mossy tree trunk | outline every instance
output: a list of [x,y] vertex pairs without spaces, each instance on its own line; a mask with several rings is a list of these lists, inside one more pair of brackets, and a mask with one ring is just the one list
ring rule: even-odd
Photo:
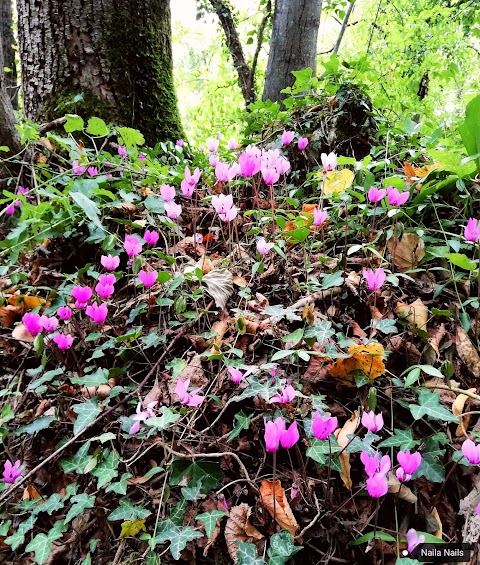
[[142,131],[148,143],[153,145],[156,141],[181,138],[182,132],[173,82],[170,0],[17,0],[19,41],[25,112],[28,117],[36,121],[47,121],[65,113],[77,113],[86,117],[97,116],[121,125],[134,127]]
[[[14,126],[15,121],[13,108],[7,88],[8,83],[6,74],[3,70],[4,66],[3,51],[2,43],[0,40],[0,146],[5,146],[9,147],[11,153],[17,153],[20,149],[20,138]],[[0,154],[0,164],[2,155],[6,154],[2,151]],[[0,176],[2,173],[4,167],[0,167]]]
[[16,109],[18,104],[17,80],[15,54],[14,46],[15,40],[13,32],[12,7],[12,0],[0,0],[0,34],[3,50],[3,66],[11,70],[6,75],[6,79],[7,91],[11,99],[13,107]]
[[322,4],[322,0],[276,0],[275,5],[273,24],[269,55],[263,96],[263,100],[282,101],[285,97],[280,90],[293,85],[294,78],[291,72],[304,69],[308,67],[312,68],[314,77],[316,73],[317,40]]

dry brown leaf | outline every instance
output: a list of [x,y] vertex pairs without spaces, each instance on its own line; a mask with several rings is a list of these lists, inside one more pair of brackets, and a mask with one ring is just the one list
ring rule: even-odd
[[22,497],[22,500],[34,500],[38,498],[38,504],[42,504],[45,500],[44,500],[39,492],[33,484],[29,484],[24,490]]
[[222,310],[226,307],[228,300],[233,293],[232,273],[226,269],[215,268],[203,276],[202,283],[206,288],[207,293],[213,298],[217,307]]
[[45,300],[36,296],[14,294],[8,298],[8,303],[14,306],[24,305],[26,309],[31,310],[45,304]]
[[[467,436],[467,431],[470,420],[470,415],[462,416],[464,409],[466,403],[469,398],[466,394],[459,394],[456,398],[452,405],[452,411],[453,415],[459,417],[461,423],[457,426],[456,433],[456,437],[459,437],[463,435]],[[475,393],[476,389],[471,387],[467,392]]]
[[214,268],[212,262],[208,256],[204,255],[196,262],[195,268],[199,268],[201,269],[203,274],[206,274],[210,272]]
[[411,489],[404,484],[399,481],[396,476],[392,471],[389,471],[387,478],[388,482],[388,492],[394,494],[399,498],[413,504],[417,502],[417,497],[412,493]]
[[244,277],[236,275],[233,275],[232,280],[233,284],[241,288],[244,288],[248,286],[248,283]]
[[[188,236],[177,243],[172,247],[172,252],[183,255],[193,256],[196,250],[197,255],[206,255],[206,248],[203,244],[195,243],[193,236]],[[205,237],[203,241],[206,241]]]
[[15,321],[21,318],[25,311],[24,305],[15,306],[8,304],[10,305],[0,307],[0,325],[8,328],[13,327]]
[[154,385],[146,395],[143,401],[143,406],[148,406],[151,402],[158,401],[159,401],[161,394],[161,392],[159,384],[158,379],[156,379]]
[[223,338],[231,322],[231,318],[225,317],[224,319],[216,321],[212,326],[211,331],[218,334],[206,342],[207,348],[211,348],[213,354],[218,353],[223,343]]
[[395,311],[399,317],[407,319],[409,323],[418,328],[426,331],[427,327],[428,313],[428,308],[420,299],[416,299],[413,303],[409,304],[401,302],[397,302],[395,309]]
[[361,371],[372,381],[385,373],[385,366],[383,362],[384,350],[383,346],[378,343],[371,343],[367,345],[351,345],[348,352],[350,357],[343,359],[338,359],[328,370],[329,375],[336,378],[341,379],[343,384],[350,386],[355,386],[355,382],[354,371]]
[[415,234],[413,233],[404,233],[400,239],[395,238],[392,236],[387,242],[387,246],[392,256],[393,261],[402,271],[417,268],[419,261],[425,256],[424,241]]
[[100,385],[96,387],[95,386],[85,387],[81,389],[81,394],[87,398],[93,398],[95,395],[101,399],[105,399],[109,397],[112,388],[108,385]]
[[231,508],[225,528],[225,538],[229,554],[234,563],[237,563],[238,559],[237,555],[238,551],[238,542],[251,543],[262,542],[265,538],[254,526],[250,524],[249,519],[251,513],[251,509],[248,504],[243,503]]
[[34,342],[34,338],[26,329],[25,325],[21,323],[16,326],[12,332],[12,338],[16,339],[17,340],[25,342],[32,343]]
[[476,378],[480,378],[480,357],[476,348],[475,348],[467,334],[461,325],[458,325],[456,331],[456,343],[457,351],[462,361]]
[[302,311],[302,318],[309,326],[313,325],[315,321],[314,310],[314,304],[308,304],[306,305],[305,305]]
[[[283,489],[280,481],[272,481],[264,480],[261,485],[260,492],[262,503],[272,517],[281,527],[283,529],[287,530],[294,536],[299,528],[299,526],[294,516]],[[275,501],[275,508],[274,505],[274,499]]]
[[429,331],[429,335],[428,342],[439,358],[440,354],[439,348],[442,340],[447,333],[447,331],[444,324],[442,323],[433,330]]
[[433,533],[434,536],[440,539],[442,539],[443,529],[441,520],[438,512],[435,506],[430,513],[437,522],[439,526],[439,529],[434,532]]
[[[334,432],[340,447],[345,448],[351,439],[348,436],[354,435],[357,428],[360,422],[358,411],[355,411],[350,418],[341,429],[338,429]],[[340,476],[346,487],[350,490],[352,489],[352,482],[350,474],[351,465],[350,464],[350,454],[345,450],[340,453],[339,458],[341,469]]]

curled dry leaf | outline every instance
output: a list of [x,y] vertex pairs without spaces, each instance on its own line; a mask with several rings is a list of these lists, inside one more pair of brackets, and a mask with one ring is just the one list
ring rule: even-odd
[[254,543],[258,546],[259,542],[264,542],[265,537],[248,521],[251,513],[251,509],[248,504],[244,503],[231,508],[225,528],[225,538],[229,554],[234,563],[237,563],[238,559],[237,555],[238,551],[238,542],[250,543]]
[[224,309],[229,299],[233,292],[232,274],[226,269],[213,269],[205,275],[202,280],[202,284],[204,284],[208,293],[214,299],[216,306],[222,310]]
[[403,271],[416,268],[418,264],[425,254],[424,241],[414,233],[404,233],[400,239],[395,238],[392,236],[387,242],[387,246],[392,256],[393,262]]
[[429,335],[428,342],[429,344],[435,352],[438,358],[440,354],[439,348],[441,342],[447,333],[447,331],[444,324],[442,323],[431,331],[429,331]]
[[228,317],[224,317],[224,318],[215,322],[214,323],[211,330],[212,332],[216,332],[217,335],[212,338],[206,342],[207,348],[211,348],[213,354],[218,353],[218,351],[221,347],[223,343],[223,338],[232,320]]
[[[262,503],[275,521],[284,529],[290,532],[293,538],[299,528],[299,526],[294,516],[283,489],[280,481],[272,481],[264,480],[261,485],[260,492]],[[274,505],[274,498],[275,500],[275,508]]]
[[[341,429],[335,430],[335,435],[338,443],[342,448],[346,448],[347,444],[352,440],[348,436],[353,436],[360,423],[360,417],[357,410],[354,412]],[[345,450],[340,453],[339,458],[341,469],[340,476],[346,487],[351,490],[353,485],[350,474],[350,454]]]
[[10,305],[0,307],[0,325],[7,328],[13,327],[15,321],[21,318],[25,311],[23,305],[16,306]]
[[87,398],[93,398],[95,395],[101,399],[105,399],[109,397],[112,388],[108,385],[100,385],[98,386],[83,387],[81,390],[82,395]]
[[413,504],[417,502],[417,498],[412,492],[409,487],[399,481],[394,473],[390,471],[387,476],[388,484],[388,492],[394,494],[399,498]]
[[232,280],[233,284],[241,288],[244,288],[248,286],[248,283],[244,277],[237,275],[233,275]]
[[462,326],[458,325],[456,331],[456,343],[457,351],[462,361],[476,378],[480,378],[480,357],[477,350],[472,343]]
[[398,302],[395,308],[395,311],[399,317],[407,319],[409,323],[418,328],[424,330],[427,328],[428,312],[427,306],[419,299],[410,304]]
[[[471,416],[470,415],[462,416],[466,402],[470,399],[466,394],[459,394],[453,403],[452,407],[452,411],[453,415],[459,417],[460,423],[457,427],[456,432],[456,437],[459,437],[463,435],[467,436],[467,431],[469,424]],[[467,392],[475,393],[476,389],[471,387]]]
[[348,386],[355,386],[355,371],[361,371],[372,381],[385,373],[385,366],[383,362],[384,350],[383,346],[378,343],[371,343],[367,345],[351,345],[348,352],[350,357],[343,359],[338,359],[328,370],[328,374],[333,377],[340,379],[342,383]]
[[303,309],[302,312],[301,316],[304,321],[310,326],[314,324],[315,320],[314,309],[315,305],[313,303],[311,304],[306,304]]
[[435,506],[432,510],[431,513],[432,517],[435,519],[439,527],[438,528],[433,534],[436,538],[442,539],[443,531],[442,523],[438,512]]
[[17,340],[25,342],[32,343],[34,342],[34,338],[26,329],[25,325],[21,323],[16,326],[12,332],[12,338],[16,339]]

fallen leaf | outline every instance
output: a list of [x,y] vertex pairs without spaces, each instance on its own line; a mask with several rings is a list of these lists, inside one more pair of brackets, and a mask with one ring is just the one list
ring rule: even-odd
[[343,359],[339,359],[332,364],[328,370],[328,374],[333,377],[341,379],[343,383],[349,386],[355,386],[355,377],[354,372],[361,371],[372,381],[385,373],[385,366],[383,362],[384,349],[381,344],[375,342],[367,345],[351,345],[348,352],[350,357]]
[[404,271],[416,268],[418,264],[425,254],[424,241],[414,233],[404,233],[400,239],[394,237],[390,237],[387,242],[387,246],[392,256],[392,259],[395,265],[399,267],[401,271]]
[[21,318],[25,311],[24,305],[15,306],[8,304],[10,305],[0,307],[0,324],[1,326],[9,328],[13,326],[15,321]]
[[26,329],[25,325],[21,323],[16,326],[12,332],[12,338],[16,339],[17,340],[32,343],[34,342],[34,338]]
[[477,378],[480,378],[480,357],[476,348],[475,348],[467,334],[461,325],[458,325],[456,329],[456,345],[457,351],[462,361],[467,367],[470,372]]
[[413,303],[409,304],[398,302],[395,308],[395,311],[399,317],[407,319],[409,323],[418,328],[423,330],[427,330],[428,310],[427,306],[419,299],[416,299]]
[[206,344],[207,348],[211,348],[213,354],[217,353],[221,348],[223,344],[223,338],[232,320],[228,317],[222,319],[215,322],[212,326],[211,331],[217,333],[217,335],[207,341]]
[[434,163],[425,165],[421,167],[413,167],[409,162],[404,162],[404,173],[407,178],[406,181],[410,184],[415,183],[417,179],[425,178],[430,172],[436,169],[443,167],[443,165],[439,163]]
[[151,402],[158,401],[159,401],[161,394],[160,386],[159,385],[158,379],[157,377],[153,386],[150,390],[146,395],[143,401],[143,406],[148,406]]
[[87,398],[93,398],[95,395],[101,399],[105,399],[109,397],[112,387],[104,384],[104,385],[85,387],[81,389],[81,394]]
[[341,170],[328,171],[326,174],[325,180],[322,184],[322,191],[325,196],[329,196],[333,194],[339,194],[345,192],[352,184],[355,177],[354,172],[349,169],[343,169]]
[[226,269],[213,269],[203,277],[202,282],[207,288],[206,289],[208,293],[214,299],[216,306],[222,310],[224,309],[230,297],[233,293],[232,274]]
[[[452,405],[452,411],[453,415],[459,417],[460,423],[457,427],[456,432],[456,437],[459,437],[463,435],[467,436],[467,431],[470,420],[470,415],[462,416],[466,402],[471,398],[465,394],[459,394],[456,398]],[[476,389],[471,387],[467,392],[475,393]]]
[[134,537],[142,531],[146,531],[145,522],[146,518],[138,519],[134,521],[126,521],[122,523],[121,528],[121,532],[119,538],[121,539],[127,537]]
[[248,282],[244,279],[246,278],[237,275],[233,275],[232,280],[233,284],[241,288],[244,288],[248,286]]
[[310,326],[314,324],[315,320],[314,311],[314,306],[316,306],[312,303],[313,304],[306,304],[303,309],[302,312],[301,316],[304,321]]
[[395,474],[390,470],[387,476],[388,484],[388,492],[394,494],[399,498],[413,504],[417,502],[417,497],[412,493],[411,489],[404,484],[399,481]]
[[274,482],[272,481],[264,480],[261,485],[260,492],[262,503],[272,517],[281,527],[281,528],[289,531],[293,537],[299,528],[299,526],[294,516],[283,489],[279,480]]
[[238,560],[238,542],[251,543],[257,543],[262,542],[265,538],[254,526],[250,524],[249,519],[251,513],[251,509],[248,504],[244,503],[231,508],[225,528],[225,538],[227,547],[230,557],[236,564]]
[[[343,427],[334,431],[338,443],[342,448],[346,448],[347,444],[352,440],[348,436],[354,435],[356,430],[360,423],[360,419],[358,411],[354,411],[350,419],[345,423]],[[341,471],[340,476],[347,489],[351,490],[353,485],[350,474],[351,465],[350,464],[350,454],[345,450],[339,454],[339,459],[341,467]]]
[[439,526],[439,528],[434,532],[433,533],[434,536],[440,539],[442,539],[442,533],[443,535],[442,528],[442,523],[438,512],[436,508],[434,506],[431,512],[431,513],[433,517],[437,522]]
[[[177,243],[173,246],[172,251],[177,254],[185,255],[189,256],[193,256],[196,250],[197,255],[206,255],[206,249],[204,245],[194,242],[193,236],[188,236]],[[206,237],[211,234],[208,234],[203,237],[203,242],[211,241]]]
[[46,302],[45,300],[36,296],[14,294],[8,298],[8,303],[14,306],[18,306],[22,304],[29,310],[32,310],[40,306]]
[[439,352],[440,343],[447,333],[447,331],[443,323],[433,329],[429,331],[429,335],[428,342],[429,344],[435,352],[438,358],[440,356],[440,350]]
[[202,255],[195,265],[196,268],[201,268],[202,272],[204,275],[208,273],[213,270],[213,266],[212,262],[209,257],[205,256],[207,255]]
[[22,500],[34,500],[39,499],[37,504],[41,504],[45,501],[44,500],[39,492],[33,484],[29,484],[24,490],[22,497]]

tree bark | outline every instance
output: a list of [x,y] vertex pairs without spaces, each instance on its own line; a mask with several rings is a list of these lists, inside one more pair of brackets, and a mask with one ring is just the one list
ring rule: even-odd
[[147,143],[152,145],[159,140],[177,139],[183,136],[174,88],[172,55],[170,0],[17,0],[19,40],[25,115],[35,121],[48,121],[66,113],[77,113],[85,117],[96,116],[120,125],[138,128],[144,135]]
[[287,95],[281,94],[281,90],[293,85],[295,79],[290,72],[310,67],[315,75],[316,69],[317,42],[322,0],[276,0],[274,14],[272,34],[265,84],[263,95],[263,100],[282,101]]
[[[10,153],[17,153],[20,149],[20,140],[19,135],[14,126],[15,122],[14,113],[10,97],[7,91],[7,83],[6,74],[3,70],[4,65],[3,54],[3,48],[1,40],[0,43],[0,146],[6,146],[10,148]],[[0,162],[1,160],[1,155],[5,155],[5,151],[0,154]]]
[[18,108],[18,92],[15,55],[14,45],[15,41],[13,32],[12,5],[11,0],[0,0],[0,36],[2,44],[4,57],[3,66],[12,70],[6,74],[6,83],[7,91],[11,99],[14,109]]

